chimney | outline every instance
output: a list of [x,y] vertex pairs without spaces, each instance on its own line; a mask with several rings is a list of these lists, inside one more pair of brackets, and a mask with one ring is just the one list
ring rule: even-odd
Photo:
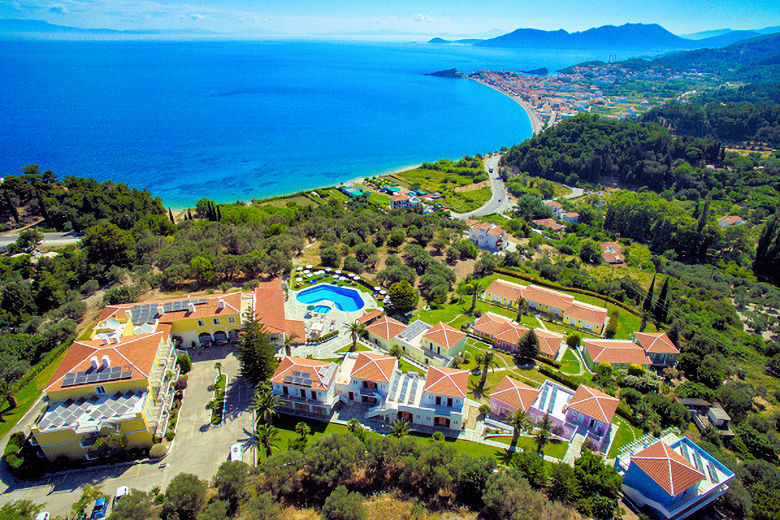
[[110,339],[110,343],[113,344],[118,344],[120,341],[119,337],[115,336],[111,336]]
[[125,309],[125,317],[128,319],[132,319],[132,313],[131,309]]
[[195,305],[194,303],[190,301],[188,304],[187,309],[188,313],[194,313],[195,311]]
[[157,309],[157,315],[160,316],[164,315],[165,312],[164,307],[162,304],[158,304]]
[[218,301],[218,309],[220,310],[224,309],[225,305],[225,302],[221,297]]
[[97,369],[99,365],[99,362],[97,356],[93,356],[90,358],[91,368],[93,369]]
[[107,355],[103,355],[102,358],[102,363],[101,368],[105,369],[110,367],[110,360],[108,356]]

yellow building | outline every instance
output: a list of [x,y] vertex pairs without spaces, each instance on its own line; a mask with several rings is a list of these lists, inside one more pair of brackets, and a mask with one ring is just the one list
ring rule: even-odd
[[49,404],[31,427],[32,436],[50,461],[65,456],[72,459],[95,459],[107,452],[99,440],[113,434],[121,434],[128,448],[149,447],[159,424],[164,429],[174,392],[173,384],[178,376],[174,349],[167,333],[161,331],[138,335],[132,333],[132,323],[112,318],[99,323],[91,340],[74,342],[44,391]]

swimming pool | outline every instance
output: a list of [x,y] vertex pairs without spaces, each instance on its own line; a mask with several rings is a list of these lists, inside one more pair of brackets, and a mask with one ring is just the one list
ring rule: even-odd
[[323,314],[328,313],[331,309],[329,306],[325,305],[315,305],[311,310],[317,313]]
[[333,302],[339,310],[351,312],[359,310],[363,308],[365,304],[361,297],[359,292],[353,289],[326,284],[321,284],[304,290],[297,294],[296,299],[300,302],[306,304],[312,304],[325,300]]

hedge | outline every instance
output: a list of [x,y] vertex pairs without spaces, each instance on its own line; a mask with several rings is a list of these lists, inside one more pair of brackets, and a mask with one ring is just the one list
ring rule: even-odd
[[500,267],[497,267],[493,270],[498,273],[503,274],[534,283],[538,285],[557,290],[571,292],[585,295],[597,298],[610,303],[623,309],[633,314],[638,317],[642,317],[642,313],[632,307],[609,296],[584,289],[564,286],[545,280],[541,279],[513,270]]
[[41,361],[33,367],[12,385],[10,395],[15,395],[19,390],[32,381],[32,379],[51,363],[65,350],[75,341],[75,335],[69,337],[57,347],[47,353]]
[[557,361],[544,356],[538,356],[534,359],[543,363],[547,364],[556,368],[560,368],[562,364],[561,363]]
[[578,376],[567,376],[544,365],[540,365],[539,368],[539,372],[558,382],[575,390],[582,383],[582,378]]
[[307,339],[306,345],[318,344],[328,340],[338,335],[339,331],[338,330],[334,330],[316,338],[311,339]]

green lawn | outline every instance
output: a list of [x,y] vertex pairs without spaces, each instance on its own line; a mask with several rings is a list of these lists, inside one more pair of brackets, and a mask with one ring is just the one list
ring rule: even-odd
[[561,360],[562,363],[560,369],[562,373],[569,374],[576,374],[580,371],[581,367],[581,363],[576,355],[571,349],[567,349],[567,350]]
[[42,391],[50,380],[65,355],[66,351],[63,352],[31,380],[28,384],[23,387],[16,393],[17,407],[10,411],[2,414],[2,422],[0,422],[0,438],[7,434],[27,412],[41,395]]
[[389,195],[372,191],[369,196],[369,200],[380,205],[385,207],[390,205],[391,199]]
[[214,385],[213,398],[213,405],[211,417],[211,424],[216,426],[222,422],[223,416],[225,396],[226,378],[225,373],[218,376]]
[[[565,454],[569,444],[568,442],[553,442],[551,441],[544,447],[543,452],[544,454],[555,458],[562,459]],[[535,452],[536,450],[535,438],[523,436],[518,438],[516,447]],[[507,436],[491,437],[489,439],[509,445],[511,445],[512,440],[512,435]]]
[[416,372],[420,374],[424,374],[424,371],[419,368],[415,365],[408,362],[403,359],[399,360],[399,368],[403,373],[410,372]]
[[475,209],[485,203],[491,196],[490,187],[484,187],[469,191],[455,192],[455,188],[468,186],[488,178],[482,167],[473,169],[467,168],[457,168],[446,166],[438,169],[416,168],[394,174],[394,177],[402,181],[402,184],[412,189],[422,189],[429,192],[438,191],[444,196],[438,202],[448,207],[455,212],[463,212]]
[[[358,341],[357,347],[355,351],[360,352],[371,351],[371,349],[359,342]],[[336,351],[336,353],[345,353],[349,352],[351,348],[351,344],[350,344]]]
[[634,427],[626,420],[621,417],[616,415],[613,420],[613,427],[618,427],[617,433],[612,445],[607,456],[610,459],[615,458],[622,447],[630,443],[643,436],[643,432],[639,429]]

